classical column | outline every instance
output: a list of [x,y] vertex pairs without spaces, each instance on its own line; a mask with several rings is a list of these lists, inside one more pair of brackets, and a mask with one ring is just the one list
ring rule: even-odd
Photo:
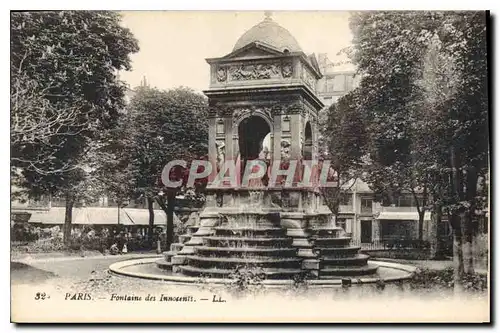
[[[310,122],[311,126],[312,136],[312,146],[311,148],[312,152],[311,157],[312,165],[316,165],[318,162],[318,142],[319,136],[318,132],[319,130],[317,124],[317,120],[315,119]],[[317,180],[319,177],[319,171],[317,167],[313,167],[312,170],[311,178],[311,182],[316,185],[317,184]]]
[[225,159],[228,160],[234,160],[233,138],[233,121],[232,117],[226,117],[225,119],[224,117],[225,129]]
[[300,129],[301,124],[300,119],[301,115],[299,114],[292,114],[290,117],[290,127],[291,137],[290,158],[293,160],[299,160],[301,157],[301,149],[300,138],[301,132],[300,134],[301,127]]
[[358,197],[356,192],[356,188],[354,188],[353,199],[353,204],[352,202],[353,208],[353,213],[354,211],[352,226],[353,226],[352,231],[352,238],[355,242],[360,244],[361,242],[361,222],[358,216],[359,209],[358,208]]
[[274,128],[273,137],[272,158],[272,162],[281,160],[281,130],[282,132],[281,123],[281,115],[278,113],[273,116]]
[[212,167],[212,171],[210,179],[209,178],[210,182],[215,178],[217,171],[217,158],[216,135],[216,118],[209,118],[208,121],[209,125],[208,132],[209,139],[208,137],[208,152],[209,162],[211,163]]
[[373,242],[377,242],[380,241],[380,220],[376,219],[373,219],[372,222],[372,240]]

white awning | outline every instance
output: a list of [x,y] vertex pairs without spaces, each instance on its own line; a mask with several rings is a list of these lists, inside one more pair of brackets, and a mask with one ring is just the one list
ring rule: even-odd
[[[418,212],[381,212],[376,218],[376,219],[381,220],[403,220],[401,221],[413,220],[417,221],[419,220],[419,216]],[[424,220],[430,220],[431,218],[431,212],[425,212],[424,216]]]
[[[89,224],[98,225],[109,225],[118,224],[118,212],[117,207],[80,207],[78,208],[73,208],[72,224],[77,225],[85,225]],[[50,210],[30,211],[31,215],[29,222],[47,224],[64,224],[65,214],[65,207],[52,207]],[[148,225],[149,221],[149,212],[147,209],[129,208],[123,208],[119,210],[120,214],[120,224],[125,225]],[[155,225],[166,225],[166,214],[161,210],[154,210],[155,220]],[[174,213],[174,224],[179,222],[178,216]]]

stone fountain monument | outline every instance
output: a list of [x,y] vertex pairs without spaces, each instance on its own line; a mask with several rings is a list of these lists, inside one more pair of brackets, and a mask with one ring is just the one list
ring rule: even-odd
[[[180,236],[180,242],[172,245],[170,251],[164,253],[165,257],[157,263],[158,267],[187,276],[227,277],[238,268],[260,267],[269,279],[289,279],[297,274],[308,272],[312,278],[323,279],[373,275],[378,267],[367,263],[369,256],[359,253],[360,248],[351,245],[342,228],[336,226],[317,186],[301,186],[300,182],[294,180],[292,186],[270,185],[264,181],[252,186],[224,186],[214,181],[208,185],[206,205],[200,215],[199,225],[191,227],[189,234]],[[236,43],[232,52],[222,57],[206,59],[210,68],[210,87],[204,92],[209,99],[209,158],[212,165],[220,165],[224,161],[237,161],[243,166],[249,161],[260,157],[265,160],[280,161],[284,159],[315,162],[318,157],[318,113],[324,106],[316,94],[316,83],[322,76],[315,56],[305,54],[294,37],[266,14],[266,18],[241,36]],[[312,178],[319,176],[313,172]]]

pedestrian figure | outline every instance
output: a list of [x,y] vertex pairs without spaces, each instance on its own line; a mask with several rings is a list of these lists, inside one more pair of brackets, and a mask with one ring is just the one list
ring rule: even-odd
[[113,243],[113,244],[110,249],[110,254],[112,255],[116,255],[120,253],[118,246],[118,244],[117,243]]

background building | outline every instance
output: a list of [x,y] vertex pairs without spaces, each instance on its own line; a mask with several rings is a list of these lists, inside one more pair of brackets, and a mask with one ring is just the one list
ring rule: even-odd
[[335,63],[331,61],[325,53],[319,53],[318,56],[318,64],[322,72],[323,76],[317,83],[317,92],[322,101],[327,107],[333,104],[341,97],[356,87],[359,83],[359,76],[355,75],[355,69],[350,63],[340,62]]
[[[342,197],[337,218],[337,224],[343,227],[352,237],[353,243],[362,245],[366,247],[382,247],[384,242],[391,239],[418,239],[418,225],[419,215],[412,195],[408,194],[402,195],[393,206],[388,207],[374,201],[374,194],[367,184],[361,180],[356,180],[354,185],[348,184],[346,192]],[[323,112],[341,97],[357,87],[360,80],[353,65],[342,61],[332,62],[326,54],[318,54],[318,63],[324,77],[318,81],[317,92],[326,107]],[[430,226],[430,211],[424,214],[423,239],[427,240],[433,235]],[[447,235],[449,230],[447,221],[443,221],[437,232],[442,235]]]

